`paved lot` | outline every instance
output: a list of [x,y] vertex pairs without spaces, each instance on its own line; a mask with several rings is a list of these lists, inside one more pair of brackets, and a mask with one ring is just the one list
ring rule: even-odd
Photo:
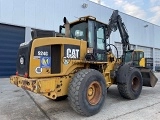
[[[112,86],[108,91],[107,97],[105,101],[105,103],[101,111],[97,114],[93,116],[89,117],[84,117],[74,112],[68,104],[68,100],[57,102],[50,100],[49,100],[42,96],[24,90],[13,85],[9,83],[9,79],[5,78],[6,79],[0,79],[0,120],[82,120],[80,119],[89,120],[147,120],[160,120],[160,81],[158,81],[157,85],[153,88],[143,87],[142,93],[141,94],[139,98],[135,100],[127,100],[122,98],[119,94],[116,86]],[[160,73],[156,73],[156,75],[160,80]]]

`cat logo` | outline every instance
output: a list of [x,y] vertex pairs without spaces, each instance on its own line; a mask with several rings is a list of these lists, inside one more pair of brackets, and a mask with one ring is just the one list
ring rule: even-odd
[[51,66],[50,57],[41,57],[40,62],[41,63],[40,67],[43,68],[47,68]]
[[72,49],[68,48],[67,51],[67,58],[71,58],[78,59],[79,57],[79,49]]
[[80,59],[80,46],[76,45],[70,45],[66,44],[68,45],[64,45],[64,57],[68,59],[68,58],[71,59]]

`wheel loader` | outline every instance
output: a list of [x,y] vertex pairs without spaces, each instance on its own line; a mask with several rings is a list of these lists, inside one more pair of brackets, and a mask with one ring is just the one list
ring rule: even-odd
[[[38,30],[33,30],[32,33],[33,40],[27,43],[22,43],[19,48],[17,59],[17,69],[16,74],[10,77],[10,82],[15,85],[22,88],[44,96],[47,98],[52,99],[56,101],[61,100],[68,98],[69,103],[72,108],[78,113],[85,116],[91,116],[97,114],[101,109],[103,105],[106,98],[107,90],[113,84],[117,85],[118,90],[121,96],[124,98],[132,100],[136,99],[141,95],[142,86],[153,87],[155,86],[158,80],[150,68],[148,68],[147,58],[144,58],[144,52],[139,50],[130,50],[129,36],[126,29],[125,25],[122,20],[121,16],[118,14],[118,10],[114,10],[109,20],[108,24],[98,21],[95,17],[91,16],[87,16],[81,17],[77,20],[70,23],[65,16],[64,19],[64,25],[60,26],[60,32],[51,32],[52,35],[47,35],[47,32]],[[118,30],[121,38],[121,42],[123,46],[123,53],[121,57],[118,57],[118,51],[117,47],[109,42],[110,37],[111,33]],[[116,51],[115,55],[113,51],[113,47]]]

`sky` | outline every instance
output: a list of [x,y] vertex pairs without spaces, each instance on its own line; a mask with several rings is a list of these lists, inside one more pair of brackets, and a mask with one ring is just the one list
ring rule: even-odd
[[[149,22],[160,26],[160,0],[101,0],[101,4],[110,8],[115,9],[116,9],[122,12],[130,15],[144,20]],[[89,0],[97,3],[99,1],[97,0]]]

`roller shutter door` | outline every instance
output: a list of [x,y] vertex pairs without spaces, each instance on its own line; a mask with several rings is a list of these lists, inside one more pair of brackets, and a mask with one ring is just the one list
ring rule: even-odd
[[155,61],[155,71],[160,71],[160,49],[155,49],[155,59],[154,57]]
[[139,50],[143,50],[144,52],[144,57],[149,58],[153,58],[153,49],[149,47],[137,46],[138,51]]
[[[117,47],[118,51],[118,57],[121,57],[123,53],[123,48],[122,43],[118,42],[115,42],[115,46]],[[130,43],[130,48],[131,50],[135,50],[135,45],[131,44]],[[111,48],[115,50],[114,51],[115,56],[117,56],[117,51],[113,48]]]
[[21,27],[13,26],[2,24],[0,24],[0,77],[9,77],[11,75],[15,74],[16,70],[16,59],[18,50],[20,43],[24,42],[25,40],[25,28]]

